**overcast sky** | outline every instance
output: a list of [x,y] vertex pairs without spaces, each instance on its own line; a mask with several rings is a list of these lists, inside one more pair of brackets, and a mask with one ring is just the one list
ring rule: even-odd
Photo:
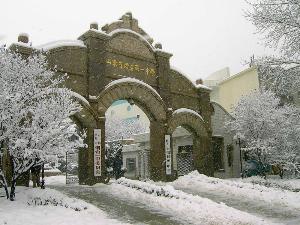
[[264,54],[265,49],[261,43],[259,36],[254,34],[255,28],[243,16],[243,11],[249,6],[242,0],[124,0],[27,0],[23,1],[13,0],[5,0],[1,2],[0,25],[0,44],[10,44],[16,41],[19,33],[24,32],[28,33],[33,46],[57,40],[70,39],[75,39],[89,28],[90,22],[97,21],[100,27],[118,19],[127,11],[131,11],[134,17],[139,20],[139,25],[157,42],[162,43],[163,50],[172,53],[171,64],[182,71],[193,80],[204,78],[214,71],[229,66],[232,74],[234,74],[248,67],[243,64],[244,60],[248,60],[252,54],[259,55]]

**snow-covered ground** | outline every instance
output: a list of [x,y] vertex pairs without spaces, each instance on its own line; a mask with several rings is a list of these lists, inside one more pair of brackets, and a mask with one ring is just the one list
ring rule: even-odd
[[300,192],[300,179],[280,179],[280,177],[278,176],[268,176],[268,178],[266,179],[256,176],[253,177],[252,177],[241,179],[233,179],[233,180],[241,182],[249,183],[258,184],[268,187],[279,188],[285,190],[289,190],[295,192]]
[[121,178],[111,185],[111,193],[118,196],[119,198],[128,199],[131,201],[142,202],[149,207],[167,214],[176,218],[176,220],[181,221],[182,223],[207,225],[208,224],[218,224],[222,225],[233,224],[231,225],[238,224],[240,225],[245,224],[249,225],[252,224],[273,224],[269,221],[265,221],[260,218],[227,206],[221,203],[221,204],[211,201],[211,200],[179,191],[168,185],[164,186],[160,186],[152,183],[148,183]]
[[92,225],[107,224],[125,224],[116,220],[108,218],[106,213],[92,205],[80,200],[68,197],[65,195],[55,190],[49,189],[42,190],[38,188],[32,189],[34,188],[17,187],[16,201],[12,202],[4,198],[0,198],[0,225],[40,225],[40,224],[47,225],[81,225],[88,224]]
[[223,202],[232,207],[260,216],[271,219],[273,221],[280,221],[289,224],[300,224],[300,195],[299,193],[281,189],[269,187],[257,184],[249,183],[239,180],[227,180],[209,177],[205,176],[195,171],[178,179],[170,184],[176,189],[182,190],[189,193],[209,198],[217,202]]
[[269,204],[276,205],[282,207],[288,208],[295,211],[300,211],[300,194],[286,190],[282,190],[275,188],[266,187],[262,185],[244,182],[228,180],[221,179],[210,177],[200,174],[196,171],[195,171],[185,176],[181,177],[172,183],[173,186],[179,188],[186,188],[196,190],[205,190],[213,192],[223,193],[232,197],[238,197],[244,200],[249,200],[262,201]]
[[66,176],[64,175],[58,175],[60,176],[55,176],[45,177],[45,182],[46,186],[49,185],[66,185]]
[[131,180],[123,178],[116,181],[112,181],[109,185],[99,184],[93,186],[65,185],[65,176],[46,177],[46,190],[17,187],[17,201],[13,202],[0,198],[0,224],[34,224],[60,224],[119,224],[128,222],[132,224],[171,224],[232,225],[287,224],[300,225],[300,195],[296,192],[255,184],[249,179],[224,180],[205,176],[195,171],[170,183],[156,182],[151,181],[145,182]]

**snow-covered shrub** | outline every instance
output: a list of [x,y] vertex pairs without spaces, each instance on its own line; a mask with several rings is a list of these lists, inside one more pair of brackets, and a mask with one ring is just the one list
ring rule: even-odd
[[86,208],[88,207],[79,205],[73,204],[71,204],[65,201],[63,200],[65,199],[58,198],[51,196],[44,197],[40,196],[42,197],[35,197],[29,200],[28,200],[27,204],[31,206],[45,206],[49,205],[54,206],[58,206],[72,209],[75,211],[80,211],[88,209]]

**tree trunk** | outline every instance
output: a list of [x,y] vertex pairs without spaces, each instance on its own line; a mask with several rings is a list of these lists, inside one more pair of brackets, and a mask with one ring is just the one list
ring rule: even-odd
[[8,200],[9,198],[9,193],[7,184],[6,179],[2,173],[0,176],[0,179],[4,182],[1,182],[5,190],[6,196]]
[[15,191],[16,183],[16,179],[13,179],[12,181],[10,195],[10,200],[13,201],[15,200]]
[[4,187],[6,194],[7,199],[9,199],[9,193],[7,185],[4,186]]

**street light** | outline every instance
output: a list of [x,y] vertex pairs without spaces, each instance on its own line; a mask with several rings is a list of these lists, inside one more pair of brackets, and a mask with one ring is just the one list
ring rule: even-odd
[[43,161],[42,168],[42,178],[41,185],[41,189],[45,189],[45,185],[44,172],[44,163]]
[[237,137],[236,143],[239,147],[240,159],[240,175],[242,178],[243,179],[244,178],[243,174],[242,163],[242,158],[241,143],[240,137],[237,133],[236,137]]

